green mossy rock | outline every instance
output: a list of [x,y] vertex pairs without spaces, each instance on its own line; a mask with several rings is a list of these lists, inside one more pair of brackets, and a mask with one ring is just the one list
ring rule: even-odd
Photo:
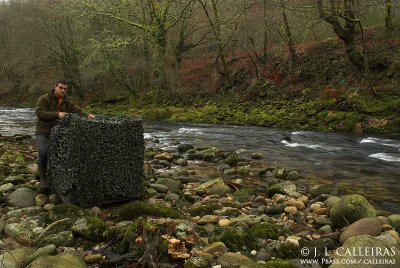
[[47,226],[40,234],[37,239],[37,241],[41,241],[44,237],[60,233],[60,232],[69,230],[72,226],[74,222],[70,219],[69,218],[65,218],[65,219],[60,220],[52,223]]
[[396,229],[400,228],[400,214],[393,214],[388,217],[389,222],[394,229]]
[[234,194],[235,197],[238,202],[242,203],[246,202],[251,201],[252,198],[254,198],[255,190],[256,189],[238,189]]
[[330,212],[330,218],[334,225],[339,227],[343,227],[363,218],[372,218],[376,217],[376,212],[374,208],[370,204],[363,196],[355,194],[351,195],[345,196],[340,201],[333,206]]
[[[398,267],[398,263],[400,263],[400,251],[395,240],[392,242],[386,241],[377,237],[373,237],[369,235],[358,235],[360,236],[355,236],[349,239],[343,244],[343,248],[342,252],[347,252],[348,249],[351,253],[355,249],[361,249],[361,254],[343,254],[336,259],[335,258],[335,263],[330,266],[330,268],[348,268],[355,267],[354,263],[361,263],[363,264],[357,267],[373,268],[376,267],[385,268],[389,268]],[[366,250],[374,248],[374,252],[382,252],[382,254],[366,254]],[[389,261],[393,263],[384,263]]]
[[71,229],[74,233],[90,240],[95,241],[100,241],[104,239],[104,235],[107,228],[104,222],[101,218],[97,217],[93,217],[87,216],[79,219],[75,222]]
[[[144,255],[145,249],[149,247],[156,252],[158,252],[158,262],[168,262],[170,261],[167,250],[168,242],[165,238],[160,237],[160,234],[167,234],[171,235],[171,227],[169,224],[172,222],[154,219],[148,219],[141,217],[134,222],[130,225],[126,231],[124,236],[117,250],[119,254],[123,254],[128,252],[138,258]],[[141,239],[137,240],[137,238],[143,238],[144,234],[146,234],[146,243]]]
[[223,230],[222,233],[217,236],[216,235],[215,241],[219,241],[224,243],[229,250],[233,252],[241,251],[245,248],[247,252],[248,251],[259,248],[255,237],[253,236],[247,231],[240,228],[236,228],[228,227]]
[[274,259],[269,261],[265,264],[265,268],[296,268],[296,266],[294,264],[287,260],[279,259]]
[[208,262],[202,257],[192,257],[187,260],[186,260],[184,264],[184,268],[205,268],[209,267]]
[[222,208],[222,205],[218,203],[211,203],[213,204],[201,205],[197,205],[192,207],[189,212],[191,216],[202,216],[200,217],[207,215],[213,215],[215,210]]
[[273,257],[281,259],[291,259],[299,257],[299,248],[295,245],[284,242],[278,241],[274,241],[268,244],[267,245],[267,251],[269,251]]
[[56,256],[44,256],[40,257],[32,262],[30,266],[30,268],[73,268],[71,267],[78,268],[85,268],[87,267],[83,259],[78,256],[73,254],[63,253]]
[[75,238],[72,232],[73,231],[68,230],[66,231],[62,231],[58,233],[50,235],[47,236],[40,240],[40,241],[37,246],[43,247],[48,245],[53,244],[58,247],[64,246],[65,247],[69,247],[74,245],[75,243]]
[[30,256],[34,251],[34,249],[22,247],[23,248],[18,248],[5,253],[0,255],[0,268],[18,268],[22,264],[24,260]]
[[46,216],[46,221],[51,222],[53,222],[67,218],[69,218],[73,220],[75,220],[83,216],[86,216],[87,214],[83,209],[77,206],[69,204],[59,204],[61,205],[56,205],[53,209],[48,212]]
[[202,252],[210,254],[214,254],[214,253],[218,252],[222,254],[226,253],[227,251],[227,249],[224,243],[220,242],[214,242],[209,245],[205,246],[202,250]]
[[223,163],[224,163],[230,166],[236,166],[239,161],[239,159],[236,153],[231,153],[233,154],[229,154],[223,161]]
[[251,227],[250,232],[254,237],[265,239],[274,239],[272,240],[278,239],[278,237],[287,235],[289,232],[288,230],[281,226],[273,225],[275,224],[264,222],[260,222],[262,223],[258,223]]
[[180,211],[170,208],[161,207],[156,205],[151,205],[143,202],[139,202],[135,201],[124,205],[118,212],[119,215],[122,220],[133,220],[141,216],[167,217],[174,218],[180,218],[184,216]]
[[223,267],[245,267],[260,268],[264,267],[263,265],[259,264],[257,264],[254,262],[248,257],[239,253],[228,252],[219,257],[216,261],[216,263],[221,265]]
[[270,195],[268,196],[272,196],[275,194],[288,194],[288,195],[296,191],[297,188],[296,185],[290,182],[281,182],[283,183],[278,183],[273,185],[269,188],[267,192]]
[[194,189],[198,194],[209,194],[207,195],[214,194],[223,194],[229,191],[230,189],[224,182],[221,178],[216,179],[210,180],[204,183],[203,183]]

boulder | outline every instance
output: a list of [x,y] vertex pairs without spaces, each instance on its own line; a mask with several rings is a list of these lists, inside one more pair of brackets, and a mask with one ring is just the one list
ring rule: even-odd
[[70,229],[73,223],[71,219],[70,218],[66,218],[54,222],[47,226],[42,232],[37,239],[39,241],[41,241],[44,237],[54,235],[63,231],[66,231]]
[[184,264],[184,268],[205,268],[209,267],[208,263],[206,259],[202,257],[190,257],[190,258],[186,260]]
[[34,249],[22,247],[23,248],[18,248],[10,251],[6,251],[5,253],[0,255],[0,268],[15,268],[22,267],[21,265],[27,257],[28,258],[34,251]]
[[324,206],[329,210],[341,200],[341,198],[336,196],[332,196],[328,198],[324,201]]
[[336,185],[334,184],[320,184],[322,185],[317,185],[311,188],[310,190],[310,194],[314,197],[316,197],[322,194],[330,194],[337,189]]
[[36,205],[35,198],[37,194],[35,191],[25,187],[22,187],[17,189],[11,193],[7,196],[7,201],[6,201],[9,206],[22,208],[31,207]]
[[75,222],[71,229],[74,233],[84,237],[90,240],[96,241],[100,241],[104,238],[104,234],[107,228],[104,222],[101,218],[97,217],[82,217]]
[[34,242],[35,234],[29,229],[23,226],[18,223],[9,223],[11,224],[7,224],[4,228],[4,231],[7,236],[12,238],[16,240],[21,245],[29,247],[33,246]]
[[0,193],[5,193],[11,191],[13,188],[14,190],[14,185],[11,183],[5,183],[7,184],[2,184],[0,187]]
[[[330,266],[330,268],[353,268],[355,267],[372,268],[378,267],[383,268],[390,268],[397,267],[400,262],[400,250],[390,241],[377,237],[373,237],[369,235],[359,235],[350,238],[344,243],[340,251],[342,254],[335,259],[335,263]],[[375,254],[371,254],[371,249],[374,249]],[[351,253],[349,254],[344,254],[347,250]],[[354,250],[356,250],[355,254],[351,254]],[[378,250],[382,254],[377,254]],[[395,244],[397,242],[392,238]]]
[[85,268],[87,267],[84,261],[80,256],[73,254],[66,253],[62,253],[56,256],[43,256],[38,258],[32,262],[30,268],[72,268],[70,267],[79,268]]
[[163,160],[167,160],[165,161],[172,162],[173,160],[173,155],[167,152],[164,152],[160,154],[154,156],[154,159]]
[[274,173],[274,177],[280,179],[285,179],[287,177],[288,173],[287,169],[283,168],[277,168]]
[[375,236],[379,235],[382,231],[382,225],[380,221],[376,218],[363,218],[353,223],[346,228],[342,233],[340,237],[340,243],[342,244],[348,239],[351,237],[359,235],[368,235]]
[[20,184],[24,183],[26,180],[21,175],[17,175],[15,176],[9,176],[4,179],[3,183],[7,183]]
[[297,192],[296,193],[297,188],[296,185],[290,182],[281,182],[283,183],[278,183],[273,185],[268,189],[267,193],[271,196],[272,196],[277,193],[289,195],[295,197],[299,197],[302,195]]
[[47,195],[43,194],[40,194],[35,196],[35,202],[36,206],[38,206],[42,207],[48,203],[49,201]]
[[55,245],[53,244],[51,244],[46,246],[38,249],[27,257],[23,262],[21,265],[21,267],[25,267],[31,263],[34,260],[42,256],[50,255],[54,255],[57,253],[57,249]]
[[390,225],[395,229],[396,229],[400,228],[400,214],[392,214],[394,215],[390,215],[388,218]]
[[[250,259],[250,258],[245,256],[238,253],[227,252],[217,259],[216,262],[217,264],[221,265],[221,268],[236,267],[248,266],[249,267],[258,267],[257,264]],[[260,265],[259,267],[266,267]]]
[[207,195],[216,194],[224,194],[229,191],[229,187],[226,185],[225,184],[221,178],[219,178],[217,179],[211,180],[204,183],[203,183],[194,189],[198,194],[209,194]]
[[31,206],[33,207],[29,207],[18,209],[17,209],[10,211],[6,214],[6,218],[11,218],[15,217],[19,218],[23,216],[33,216],[37,215],[42,212],[43,212],[43,208],[38,206]]
[[197,224],[198,223],[199,225],[203,225],[211,223],[214,224],[218,223],[219,219],[219,216],[215,215],[206,215],[202,217],[198,220]]
[[57,247],[61,247],[61,246],[65,247],[69,247],[74,245],[75,241],[72,231],[68,230],[64,231],[43,237],[38,244],[38,246],[43,247],[47,245],[53,244]]
[[190,144],[179,144],[177,150],[178,148],[178,152],[180,153],[184,153],[191,149],[194,149],[194,146]]
[[230,219],[233,224],[236,223],[244,223],[248,226],[250,227],[256,224],[261,222],[263,218],[255,215],[239,215],[238,217]]
[[296,171],[290,171],[287,176],[286,179],[287,180],[295,180],[299,178],[299,173]]
[[213,253],[218,252],[224,254],[227,252],[227,249],[224,243],[222,242],[215,242],[203,248],[202,251],[203,252],[211,254],[215,254]]
[[183,186],[181,182],[178,180],[176,180],[168,178],[159,178],[156,182],[156,184],[160,184],[165,186],[168,187],[169,191],[176,193],[177,192],[181,190],[182,190]]
[[345,196],[339,202],[334,205],[330,211],[330,218],[334,225],[339,227],[343,227],[356,221],[363,218],[376,218],[376,212],[374,208],[370,204],[363,196],[355,194],[351,195]]

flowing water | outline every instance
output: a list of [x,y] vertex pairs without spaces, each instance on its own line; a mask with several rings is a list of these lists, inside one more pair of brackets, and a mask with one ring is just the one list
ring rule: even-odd
[[[250,152],[262,152],[268,165],[286,167],[291,170],[296,170],[303,176],[311,180],[332,181],[348,192],[353,192],[363,194],[372,202],[381,208],[394,212],[400,212],[400,135],[381,136],[377,135],[364,135],[287,130],[257,127],[241,126],[226,126],[205,124],[154,122],[144,122],[145,138],[158,138],[162,147],[169,148],[176,146],[176,141],[190,143],[196,146],[205,145],[212,145],[227,150],[246,149]],[[33,109],[0,108],[0,134],[5,136],[20,133],[34,135],[35,114]]]

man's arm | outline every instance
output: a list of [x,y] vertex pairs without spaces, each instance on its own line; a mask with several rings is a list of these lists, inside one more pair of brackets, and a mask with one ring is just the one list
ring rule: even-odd
[[46,100],[45,97],[40,97],[37,102],[36,107],[36,114],[39,119],[45,121],[50,121],[54,119],[58,118],[58,112],[50,111],[49,110],[49,104]]
[[87,114],[83,112],[80,108],[71,101],[70,102],[70,108],[72,113],[76,113],[84,117],[88,117],[89,119],[93,119],[96,117],[92,114]]

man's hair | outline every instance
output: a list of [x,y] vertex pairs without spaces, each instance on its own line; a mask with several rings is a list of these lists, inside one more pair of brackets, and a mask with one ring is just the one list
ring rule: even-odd
[[56,81],[55,85],[58,86],[60,84],[67,85],[68,84],[66,80],[62,79],[60,79]]

